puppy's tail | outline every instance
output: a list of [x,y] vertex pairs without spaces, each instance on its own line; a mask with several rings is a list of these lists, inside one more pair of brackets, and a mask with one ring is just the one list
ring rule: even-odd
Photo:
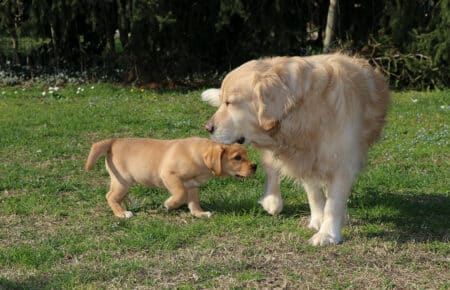
[[100,156],[104,155],[106,153],[110,150],[111,146],[115,139],[107,139],[94,143],[91,147],[91,149],[85,166],[85,170],[91,170],[93,166]]

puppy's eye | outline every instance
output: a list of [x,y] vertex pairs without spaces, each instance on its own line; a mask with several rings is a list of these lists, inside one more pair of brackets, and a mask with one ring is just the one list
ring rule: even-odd
[[240,160],[243,158],[239,155],[237,155],[233,158],[236,160]]
[[225,104],[227,106],[231,103],[228,101],[226,101]]

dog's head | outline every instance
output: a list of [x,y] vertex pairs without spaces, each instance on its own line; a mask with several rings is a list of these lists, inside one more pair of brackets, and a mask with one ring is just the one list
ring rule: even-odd
[[248,62],[229,73],[222,82],[221,89],[208,89],[201,94],[203,100],[219,108],[204,127],[212,134],[212,139],[225,144],[240,143],[252,143],[258,145],[263,145],[270,141],[270,137],[277,128],[281,119],[288,112],[295,102],[289,87],[291,80],[290,72],[291,68],[282,61],[285,58],[278,58],[276,65],[273,59],[253,61]]
[[256,164],[253,163],[248,159],[247,152],[244,148],[236,144],[230,145],[217,144],[213,144],[203,156],[206,166],[212,171],[215,176],[227,176],[244,177],[248,177],[254,174],[256,170]]

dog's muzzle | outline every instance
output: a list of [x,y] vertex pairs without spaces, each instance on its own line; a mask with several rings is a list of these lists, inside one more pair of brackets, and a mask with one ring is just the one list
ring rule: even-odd
[[240,144],[244,144],[245,142],[245,137],[241,137],[235,141],[236,143]]

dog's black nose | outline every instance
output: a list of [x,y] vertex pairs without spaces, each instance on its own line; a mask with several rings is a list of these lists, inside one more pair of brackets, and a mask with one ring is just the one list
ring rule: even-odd
[[244,144],[245,141],[245,137],[241,137],[235,141],[239,144]]
[[257,164],[252,164],[251,167],[252,170],[255,171],[256,171],[257,167]]
[[215,129],[213,124],[211,123],[213,122],[208,122],[205,126],[205,128],[211,135],[214,131],[214,129]]

